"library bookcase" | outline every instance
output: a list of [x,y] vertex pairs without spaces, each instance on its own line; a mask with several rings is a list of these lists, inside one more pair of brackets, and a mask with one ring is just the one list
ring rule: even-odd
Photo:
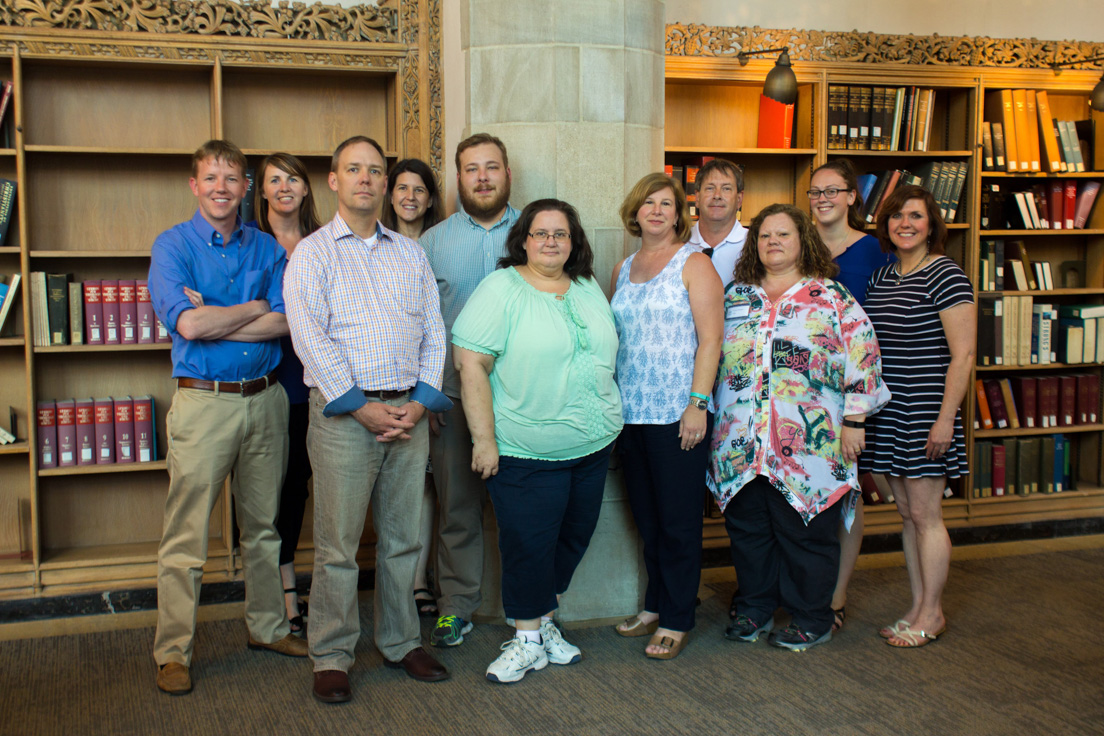
[[[18,183],[17,204],[0,259],[0,275],[22,274],[19,302],[0,340],[0,406],[6,427],[9,405],[16,410],[18,443],[0,446],[0,599],[153,586],[167,484],[165,419],[174,391],[169,344],[34,347],[27,276],[33,271],[72,273],[74,280],[147,277],[151,244],[160,231],[191,217],[197,206],[188,186],[192,151],[209,138],[227,138],[242,148],[253,167],[270,151],[291,151],[306,162],[322,220],[332,217],[334,201],[326,182],[332,150],[349,135],[366,134],[381,142],[389,159],[419,155],[440,172],[439,4],[434,0],[385,0],[380,6],[261,9],[227,3],[185,2],[194,14],[180,15],[182,4],[174,1],[170,14],[146,18],[142,28],[123,28],[123,18],[106,30],[39,29],[65,14],[0,27],[0,79],[14,82],[8,148],[0,148],[0,176]],[[35,400],[146,394],[154,398],[158,456],[155,462],[38,469],[35,447]],[[206,581],[240,580],[241,561],[232,541],[230,505],[224,492],[211,515]],[[309,505],[296,565],[308,570],[313,560]],[[375,548],[368,528],[360,557],[371,566]]]
[[[732,56],[669,55],[666,60],[665,163],[684,166],[703,156],[724,157],[744,166],[745,190],[741,218],[745,226],[762,207],[778,201],[808,208],[807,191],[813,169],[829,160],[847,156],[860,173],[918,166],[929,160],[966,161],[969,167],[957,223],[949,224],[948,254],[962,266],[978,292],[980,240],[1004,236],[1026,240],[1032,259],[1083,260],[1086,264],[1085,284],[1082,288],[1035,292],[1053,303],[1104,303],[1104,206],[1097,204],[1084,230],[981,230],[979,223],[981,181],[991,179],[1043,181],[1050,179],[1104,180],[1104,116],[1088,108],[1089,93],[1100,78],[1100,71],[1062,71],[1059,76],[1050,70],[793,60],[799,87],[791,149],[757,149],[758,99],[772,61],[752,61],[743,67]],[[981,131],[987,92],[1016,88],[1047,90],[1053,115],[1064,120],[1096,120],[1093,171],[1080,174],[1010,174],[983,170]],[[948,527],[965,527],[1104,516],[1104,424],[1048,429],[974,430],[975,392],[969,391],[963,407],[963,420],[971,462],[975,440],[1064,432],[1072,444],[1076,491],[971,499],[969,477],[952,484],[954,495],[944,500],[943,511]],[[929,145],[925,151],[841,150],[828,148],[828,91],[830,85],[911,86],[935,89]],[[901,530],[900,518],[893,504],[866,506],[866,535],[891,533]],[[978,367],[973,378],[1071,372],[1071,366],[1056,365]],[[721,519],[707,519],[705,547],[721,547],[729,544]],[[1101,364],[1079,364],[1075,372],[1102,373]]]

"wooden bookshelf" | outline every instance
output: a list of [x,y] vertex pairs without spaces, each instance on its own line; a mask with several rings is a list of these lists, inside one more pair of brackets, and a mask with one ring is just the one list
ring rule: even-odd
[[[1088,280],[1082,287],[1024,292],[975,290],[975,297],[1032,296],[1037,303],[1104,303],[1104,205],[1097,203],[1085,230],[980,229],[981,182],[998,179],[1003,187],[1056,179],[1104,180],[1104,115],[1088,110],[1088,94],[1099,80],[1099,71],[1065,71],[1057,77],[1049,70],[807,61],[793,62],[799,89],[792,151],[757,150],[758,96],[772,61],[752,61],[746,66],[723,56],[671,55],[666,60],[665,156],[667,164],[680,165],[702,155],[726,157],[744,166],[745,196],[741,219],[746,225],[764,205],[784,201],[805,209],[809,205],[804,194],[812,169],[829,160],[848,157],[860,173],[916,166],[935,159],[969,163],[957,222],[948,223],[948,249],[977,287],[981,239],[1006,238],[1025,240],[1032,260],[1085,260]],[[1055,118],[1096,121],[1095,172],[1053,174],[983,171],[981,124],[986,118],[986,93],[1010,88],[1046,89]],[[955,497],[943,500],[944,516],[950,528],[1104,516],[1104,424],[1042,429],[973,431],[974,391],[969,391],[962,411],[971,462],[976,441],[1064,434],[1073,447],[1076,491],[985,499],[971,497],[971,478],[960,479]],[[835,85],[902,87],[913,86],[935,89],[928,151],[848,150],[829,147],[829,87]],[[1040,375],[1063,371],[1102,374],[1100,364],[977,366],[975,377],[991,378],[1017,374]],[[893,503],[866,507],[866,534],[896,533],[901,529],[900,517]],[[723,525],[706,519],[705,547],[727,546]]]
[[[364,8],[312,5],[298,21],[281,10],[269,15],[242,5],[225,29],[207,29],[179,18],[172,28],[151,17],[145,31],[125,32],[97,17],[73,31],[22,7],[0,29],[0,78],[15,82],[4,131],[11,133],[12,148],[0,148],[0,177],[17,181],[17,199],[5,244],[0,249],[0,274],[22,273],[20,296],[0,345],[0,418],[6,428],[8,406],[16,407],[18,443],[0,446],[0,599],[154,585],[168,479],[164,423],[174,394],[169,344],[34,346],[28,280],[30,271],[71,272],[73,280],[146,278],[151,244],[160,232],[193,216],[197,205],[188,185],[192,152],[208,138],[228,138],[242,148],[252,166],[273,151],[289,151],[305,161],[324,221],[335,209],[326,182],[332,151],[343,139],[362,133],[378,140],[391,159],[417,155],[441,170],[439,27],[431,22],[434,5],[427,0],[401,0],[378,10],[382,23],[364,17]],[[149,394],[154,398],[158,459],[149,462],[39,469],[34,424],[36,400]],[[231,538],[231,509],[224,492],[211,514],[209,556],[203,580],[242,580],[240,560]],[[302,533],[303,560],[312,556],[310,528]],[[375,549],[366,535],[362,558],[370,564]],[[325,26],[328,39],[311,38]]]

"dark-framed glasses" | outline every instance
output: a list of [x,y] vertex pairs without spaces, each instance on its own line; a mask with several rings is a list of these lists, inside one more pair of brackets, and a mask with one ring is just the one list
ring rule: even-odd
[[539,242],[546,242],[550,237],[557,243],[561,244],[570,241],[570,232],[559,230],[554,232],[550,232],[543,230],[537,230],[527,233],[530,237]]

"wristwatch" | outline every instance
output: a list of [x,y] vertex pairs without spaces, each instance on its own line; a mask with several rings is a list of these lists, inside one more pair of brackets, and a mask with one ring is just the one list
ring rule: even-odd
[[691,395],[689,399],[689,404],[697,409],[706,410],[708,406],[708,402],[707,399],[697,396]]

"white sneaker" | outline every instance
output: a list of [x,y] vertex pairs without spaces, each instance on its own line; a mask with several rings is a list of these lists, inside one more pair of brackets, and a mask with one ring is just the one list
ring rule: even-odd
[[493,682],[508,683],[519,681],[530,671],[543,669],[547,666],[549,661],[542,643],[530,642],[520,638],[514,638],[504,643],[501,648],[503,652],[488,668],[486,673],[487,679]]
[[542,622],[540,630],[543,640],[543,646],[549,662],[559,665],[566,665],[576,663],[581,660],[581,649],[565,641],[557,626],[551,620]]

